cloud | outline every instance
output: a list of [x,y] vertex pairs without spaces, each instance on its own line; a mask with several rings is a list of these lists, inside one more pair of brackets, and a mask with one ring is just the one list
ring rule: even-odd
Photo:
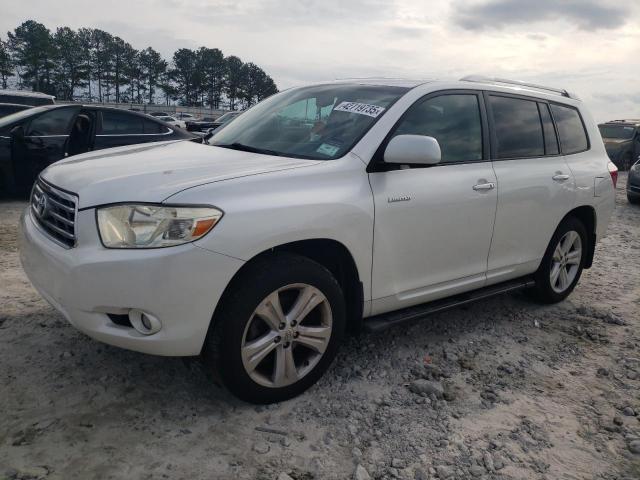
[[516,24],[531,24],[564,20],[582,30],[617,29],[625,24],[631,9],[626,2],[609,3],[596,0],[539,0],[535,1],[527,0],[491,0],[476,4],[458,6],[453,17],[453,22],[464,29],[476,31],[496,29],[501,29]]

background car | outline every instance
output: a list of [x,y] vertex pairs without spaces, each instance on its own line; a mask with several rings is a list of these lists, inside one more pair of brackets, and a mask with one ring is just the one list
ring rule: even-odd
[[49,165],[64,158],[90,151],[127,145],[170,140],[190,140],[202,143],[202,138],[173,127],[161,121],[141,113],[112,108],[87,105],[56,105],[31,108],[0,118],[0,194],[13,193],[23,194],[29,190],[40,172]]
[[633,119],[631,120],[616,120],[604,123],[598,126],[600,130],[607,152],[612,162],[621,170],[628,170],[640,154],[640,119]]
[[15,90],[0,90],[0,103],[12,103],[33,106],[51,105],[55,103],[55,98],[54,96],[38,92]]
[[192,114],[184,112],[179,112],[172,116],[180,120],[186,121],[191,120],[196,120],[196,116]]
[[240,115],[243,112],[228,112],[219,117],[213,124],[211,130],[215,131],[228,124]]
[[28,105],[9,103],[0,103],[0,118],[5,116],[16,112],[28,109],[33,107]]
[[631,166],[628,177],[626,190],[629,203],[634,204],[640,204],[640,154],[636,159],[635,164]]
[[183,129],[187,128],[185,122],[176,118],[172,116],[158,116],[154,117],[169,124],[179,128]]
[[227,124],[239,116],[243,112],[228,112],[216,118],[212,117],[204,117],[200,120],[190,121],[186,121],[187,130],[192,131],[201,131],[205,132],[214,131]]
[[186,121],[186,129],[189,131],[196,131],[205,132],[211,128],[215,128],[216,117],[206,116],[199,119],[191,120]]
[[170,115],[170,114],[166,112],[151,112],[147,114],[150,116],[155,117],[171,116]]

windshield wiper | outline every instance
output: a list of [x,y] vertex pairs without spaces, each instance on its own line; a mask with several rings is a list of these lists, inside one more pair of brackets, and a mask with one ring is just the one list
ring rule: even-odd
[[272,150],[255,147],[243,144],[238,142],[236,142],[229,144],[214,144],[214,146],[236,150],[249,152],[277,156],[281,156],[280,153]]

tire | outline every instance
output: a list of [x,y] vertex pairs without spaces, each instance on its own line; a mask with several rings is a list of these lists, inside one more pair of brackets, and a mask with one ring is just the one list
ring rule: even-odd
[[[299,395],[314,384],[329,367],[337,352],[345,331],[346,315],[344,295],[338,283],[327,269],[306,257],[287,253],[275,253],[254,261],[230,286],[214,316],[212,329],[205,343],[204,358],[205,368],[210,369],[234,395],[247,402],[261,404],[283,401]],[[307,301],[315,305],[309,309]],[[294,309],[301,314],[294,315]]]
[[627,194],[627,198],[629,203],[635,205],[640,204],[640,196],[636,195]]
[[[535,298],[543,303],[556,303],[562,301],[572,292],[580,278],[584,265],[587,253],[589,249],[587,232],[582,222],[574,217],[567,217],[559,226],[554,233],[539,267],[534,276],[535,284],[533,291]],[[580,252],[576,254],[578,247]],[[563,270],[567,274],[563,276]],[[565,248],[569,248],[568,253]]]

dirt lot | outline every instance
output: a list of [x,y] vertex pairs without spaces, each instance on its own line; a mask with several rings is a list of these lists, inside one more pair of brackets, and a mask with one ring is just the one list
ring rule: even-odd
[[0,203],[0,478],[100,479],[229,479],[303,479],[390,478],[413,479],[640,479],[640,334],[640,208],[628,205],[623,190],[626,177],[621,175],[617,209],[608,234],[597,252],[594,267],[585,273],[571,299],[555,306],[536,306],[523,293],[500,297],[441,314],[414,325],[349,339],[330,372],[304,396],[282,404],[262,408],[243,404],[207,380],[198,363],[148,356],[102,345],[77,332],[32,290],[19,265],[15,227],[24,202]]

